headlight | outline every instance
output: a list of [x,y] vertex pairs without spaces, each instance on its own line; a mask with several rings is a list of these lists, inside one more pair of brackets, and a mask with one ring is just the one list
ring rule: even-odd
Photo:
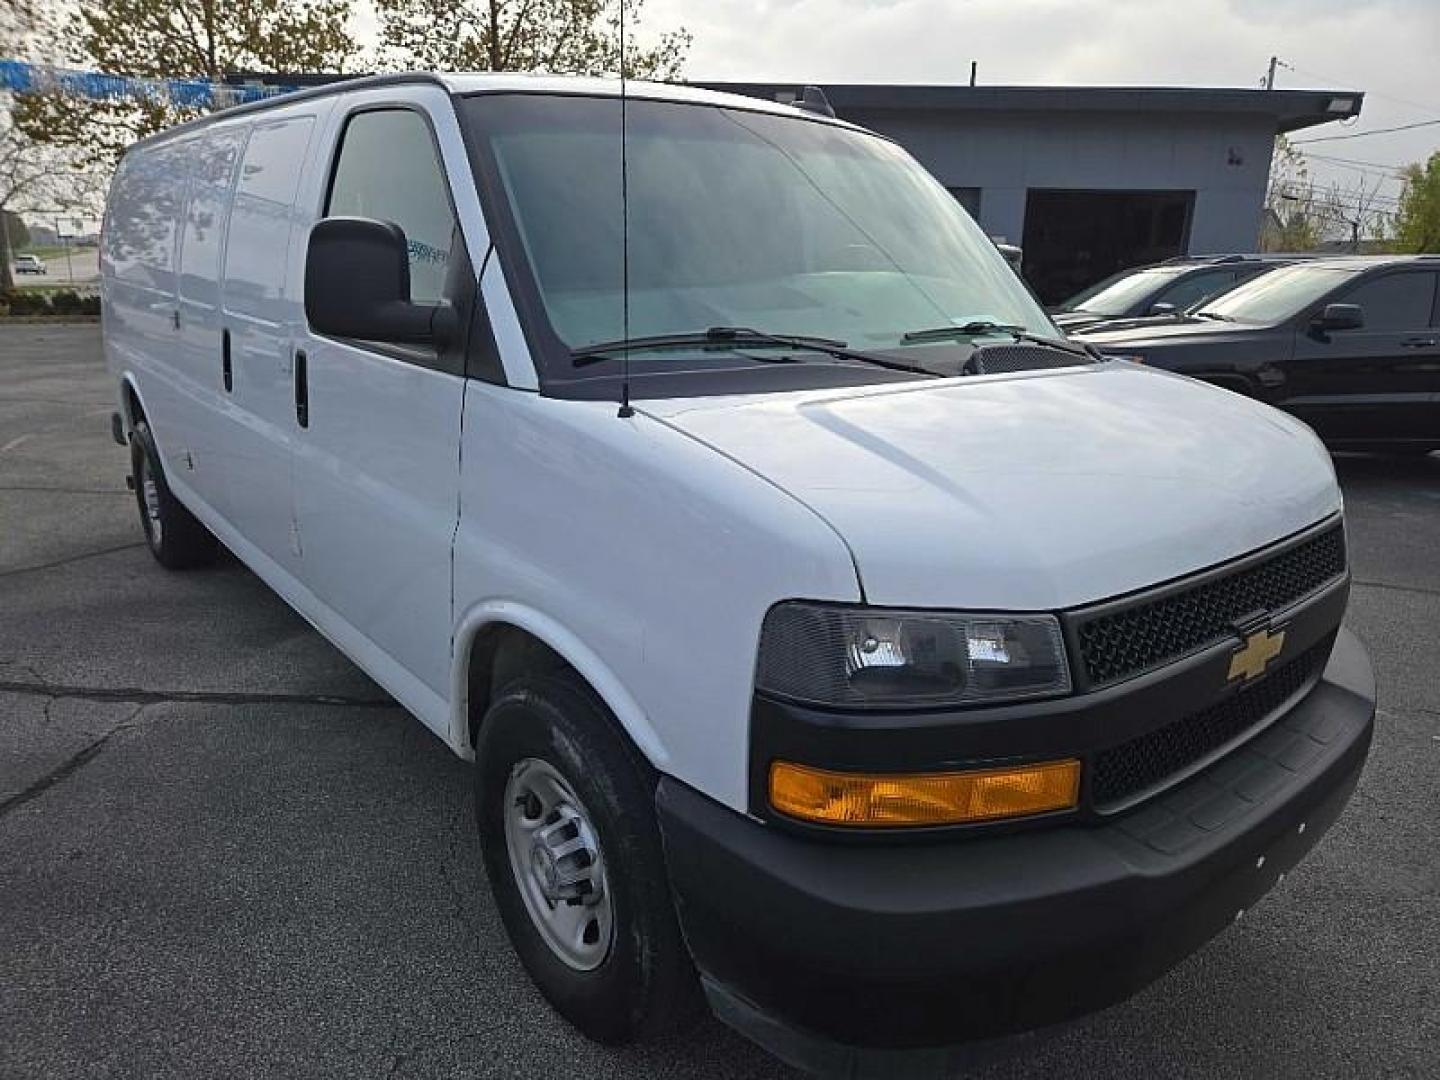
[[837,706],[975,704],[1068,693],[1070,681],[1059,623],[1053,616],[974,614],[887,610],[791,601],[774,605],[763,622],[757,671],[757,689],[806,703]]

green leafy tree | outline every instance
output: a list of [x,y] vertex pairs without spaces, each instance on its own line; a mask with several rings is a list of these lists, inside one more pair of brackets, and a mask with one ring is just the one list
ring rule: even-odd
[[1410,253],[1440,253],[1440,151],[1432,153],[1424,165],[1417,163],[1407,166],[1403,171],[1405,184],[1394,221],[1395,236],[1394,247],[1396,251]]
[[620,21],[623,6],[625,25],[625,76],[637,78],[664,79],[678,76],[691,42],[691,34],[683,28],[649,38],[635,36],[644,0],[374,0],[389,58],[400,66],[453,71],[508,71],[600,75],[615,75],[621,72]]
[[[197,79],[218,82],[231,72],[343,71],[360,50],[349,29],[353,0],[79,0],[66,18],[60,15],[52,33],[69,63],[102,73],[153,79]],[[20,96],[15,109],[17,123],[36,140],[79,149],[90,162],[112,164],[128,143],[191,117],[200,110],[180,106],[162,94],[96,101],[54,91]]]

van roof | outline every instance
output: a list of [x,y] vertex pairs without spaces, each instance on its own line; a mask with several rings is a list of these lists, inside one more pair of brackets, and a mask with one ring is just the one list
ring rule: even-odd
[[[408,72],[393,74],[346,78],[301,90],[230,107],[175,126],[129,145],[126,152],[235,116],[287,106],[302,101],[376,87],[421,83],[437,85],[452,95],[461,96],[489,93],[529,93],[619,97],[622,85],[620,79],[516,73],[462,73]],[[866,129],[847,122],[800,109],[791,104],[679,84],[626,79],[623,85],[627,98],[712,105],[807,119],[869,133]]]

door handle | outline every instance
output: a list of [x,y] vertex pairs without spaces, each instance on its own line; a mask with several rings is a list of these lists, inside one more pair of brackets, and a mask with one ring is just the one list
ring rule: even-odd
[[308,378],[306,353],[302,350],[296,350],[294,357],[294,387],[296,416],[300,427],[308,428],[309,415],[308,410]]
[[233,387],[232,353],[231,346],[231,336],[228,327],[222,329],[222,379],[224,388],[227,393],[232,391]]
[[1433,337],[1411,337],[1413,338],[1404,339],[1401,343],[1403,347],[1412,348],[1431,348],[1436,346],[1440,341]]

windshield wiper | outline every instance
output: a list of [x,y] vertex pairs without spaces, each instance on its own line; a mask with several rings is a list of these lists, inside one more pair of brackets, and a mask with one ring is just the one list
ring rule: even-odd
[[1233,322],[1234,320],[1230,317],[1207,311],[1197,310],[1189,313],[1196,317],[1225,322]]
[[942,341],[991,333],[1007,333],[1017,342],[1023,341],[1072,353],[1082,353],[1087,350],[1073,343],[1033,334],[1023,326],[999,323],[989,320],[973,320],[968,323],[910,331],[902,334],[902,341],[910,343]]
[[[935,375],[926,368],[849,349],[845,341],[820,337],[774,334],[745,327],[718,326],[702,331],[642,337],[599,343],[572,350],[573,364],[578,367],[598,362],[617,352],[702,346],[741,346],[787,348],[825,353],[836,358],[920,374]],[[752,358],[765,362],[789,362],[791,358],[756,356]]]

